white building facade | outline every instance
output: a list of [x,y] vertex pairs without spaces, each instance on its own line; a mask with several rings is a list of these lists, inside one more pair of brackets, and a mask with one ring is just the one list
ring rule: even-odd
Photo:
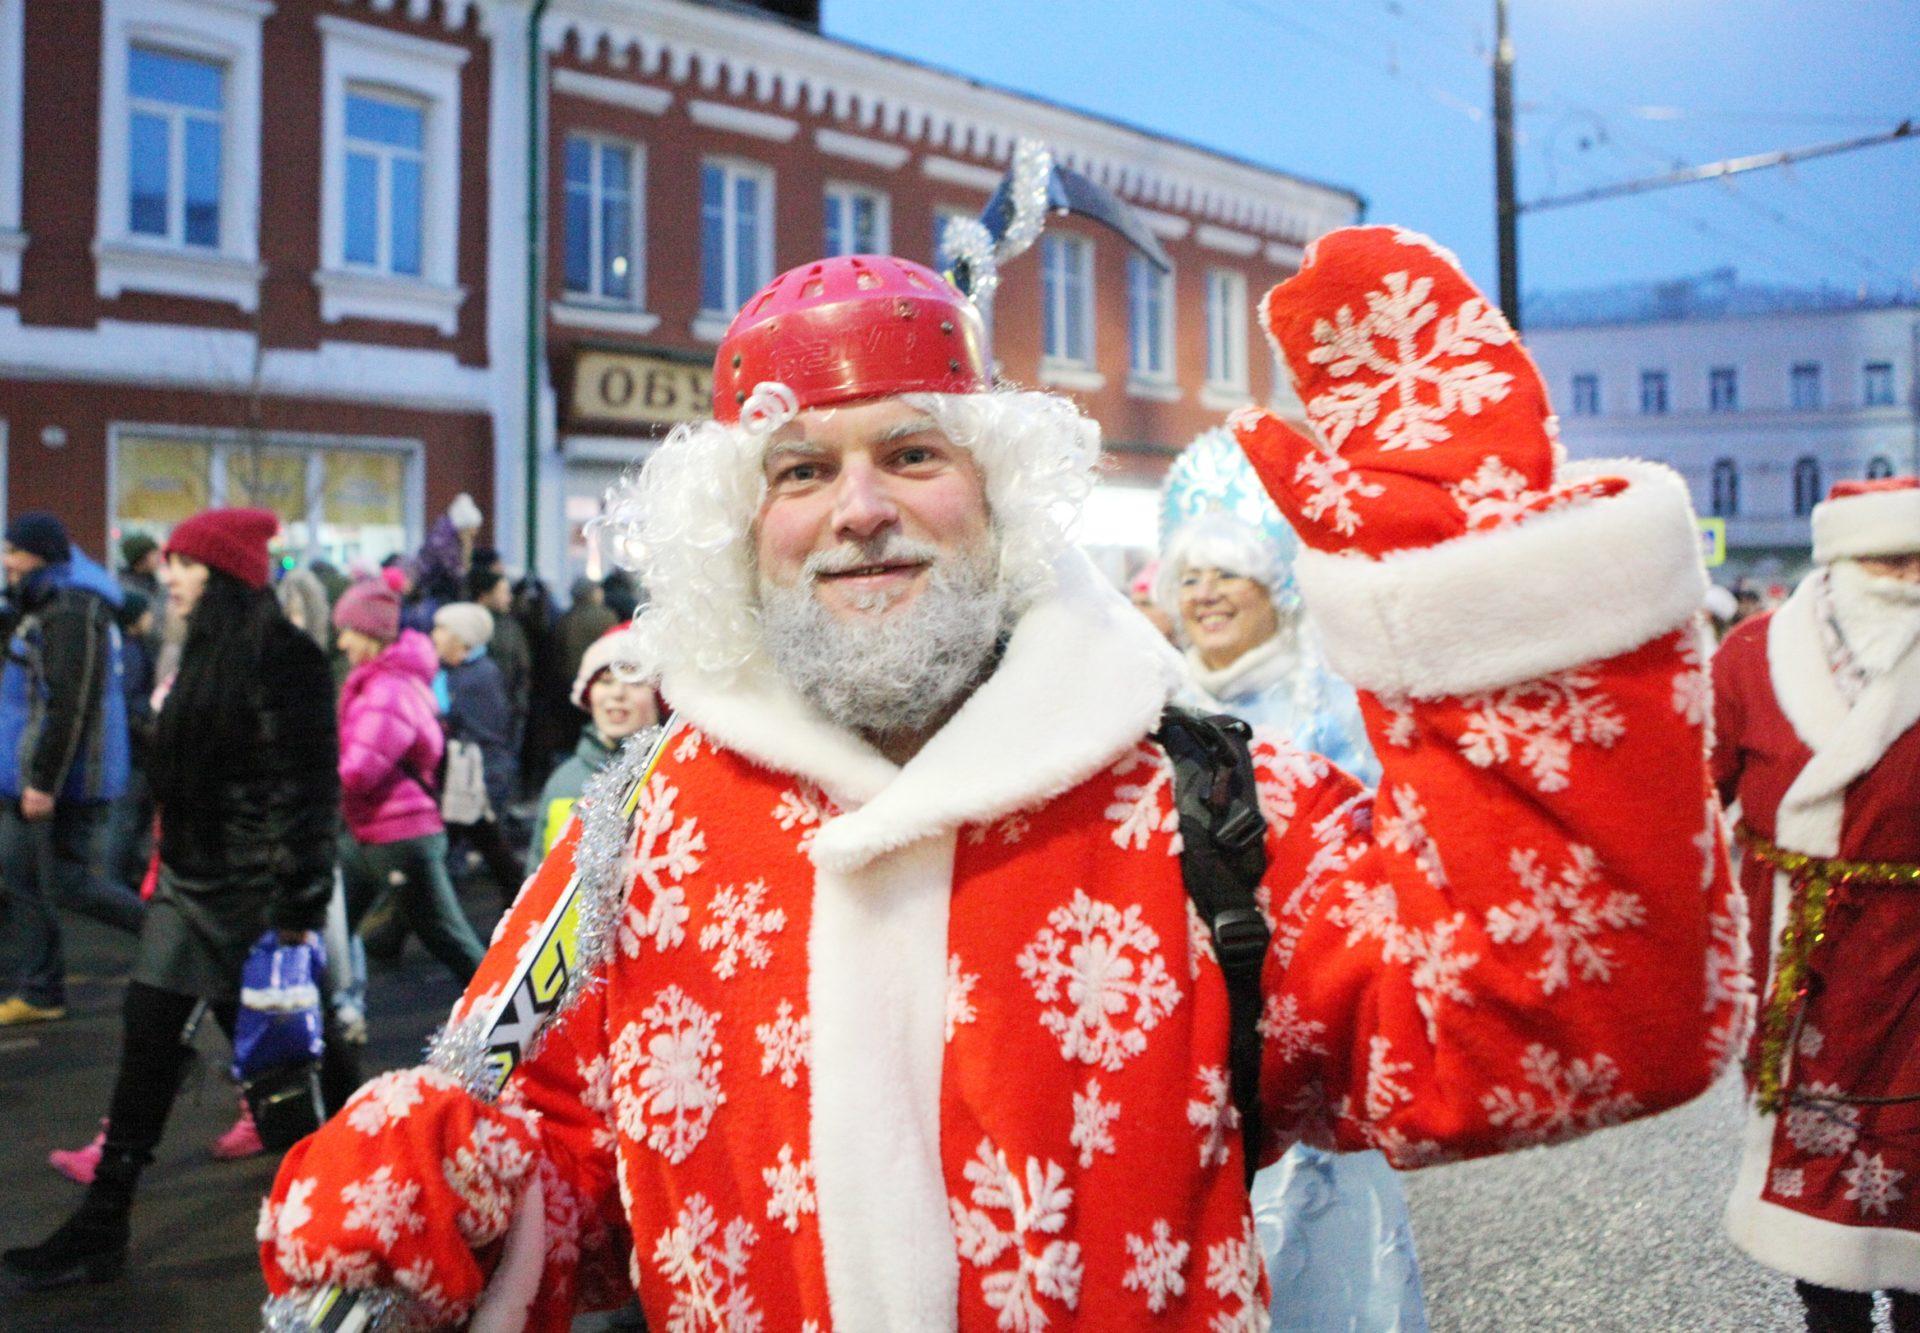
[[1838,479],[1913,474],[1920,469],[1920,399],[1914,379],[1920,346],[1920,299],[1910,293],[1882,299],[1741,285],[1725,270],[1700,278],[1645,287],[1537,298],[1527,306],[1526,337],[1559,415],[1562,439],[1572,457],[1638,456],[1668,463],[1687,479],[1698,514],[1726,520],[1726,575],[1794,573],[1808,562],[1810,510]]

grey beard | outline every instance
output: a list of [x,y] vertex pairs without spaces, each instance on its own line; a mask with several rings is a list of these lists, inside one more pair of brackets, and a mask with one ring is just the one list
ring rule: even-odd
[[[1008,595],[1000,585],[992,552],[940,558],[937,548],[899,541],[815,555],[795,586],[780,586],[760,576],[759,592],[764,643],[776,669],[804,698],[834,723],[870,738],[922,732],[953,708],[978,681],[992,658],[1009,613]],[[814,587],[818,571],[899,557],[933,559],[926,585],[910,604],[890,614],[839,620],[816,599]],[[888,599],[878,598],[861,610],[880,609]]]

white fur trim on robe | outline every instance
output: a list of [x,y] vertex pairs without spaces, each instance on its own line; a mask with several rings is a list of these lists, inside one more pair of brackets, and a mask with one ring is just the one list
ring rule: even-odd
[[1498,688],[1624,654],[1684,625],[1702,606],[1707,584],[1687,490],[1679,476],[1665,466],[1632,460],[1599,460],[1563,467],[1562,481],[1609,476],[1625,478],[1629,487],[1617,495],[1526,518],[1508,527],[1466,535],[1436,546],[1395,552],[1380,559],[1302,549],[1297,566],[1301,590],[1331,666],[1352,684],[1376,694],[1431,699]]

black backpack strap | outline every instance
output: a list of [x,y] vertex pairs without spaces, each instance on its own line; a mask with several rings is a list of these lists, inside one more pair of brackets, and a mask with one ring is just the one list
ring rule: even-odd
[[1187,893],[1210,932],[1215,953],[1225,978],[1230,1007],[1229,1081],[1233,1102],[1241,1121],[1248,1188],[1257,1169],[1262,1128],[1259,1105],[1260,1039],[1258,1025],[1263,1009],[1262,972],[1270,937],[1269,927],[1258,909],[1254,893],[1266,870],[1265,821],[1259,806],[1247,724],[1231,717],[1205,715],[1169,704],[1155,736],[1173,763],[1175,796],[1182,838],[1182,873]]

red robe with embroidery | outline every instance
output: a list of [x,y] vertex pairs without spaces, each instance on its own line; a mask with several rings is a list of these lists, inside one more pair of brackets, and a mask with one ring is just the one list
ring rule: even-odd
[[[1023,615],[994,674],[903,769],[819,718],[767,669],[724,682],[683,671],[663,683],[680,719],[635,820],[619,928],[603,974],[549,1030],[491,1107],[434,1072],[387,1074],[287,1157],[261,1219],[262,1260],[274,1291],[336,1281],[402,1288],[444,1319],[483,1306],[485,1326],[564,1329],[577,1303],[606,1303],[630,1279],[655,1330],[1264,1329],[1265,1293],[1227,1085],[1228,999],[1182,885],[1169,765],[1149,735],[1180,674],[1160,639],[1078,555],[1066,556],[1054,591]],[[1672,1105],[1703,1090],[1740,1039],[1734,909],[1705,760],[1706,670],[1692,616],[1702,587],[1682,485],[1664,469],[1621,464],[1625,493],[1394,558],[1301,568],[1311,606],[1347,606],[1326,624],[1330,651],[1356,685],[1384,774],[1377,794],[1285,743],[1257,745],[1268,845],[1263,1160],[1300,1138],[1344,1148],[1378,1147],[1404,1167],[1559,1140]],[[559,844],[507,919],[463,1006],[494,994],[567,874],[578,828]]]
[[[1826,940],[1811,960],[1816,977],[1782,1079],[1793,1098],[1782,1115],[1751,1114],[1740,1176],[1726,1214],[1733,1239],[1758,1260],[1800,1278],[1841,1289],[1920,1289],[1920,886],[1855,886],[1841,890],[1829,910]],[[1914,650],[1849,705],[1834,682],[1821,641],[1812,589],[1815,574],[1776,612],[1744,622],[1730,634],[1713,662],[1716,716],[1714,778],[1747,827],[1786,850],[1850,860],[1920,863],[1920,651]],[[1790,885],[1749,856],[1739,870],[1754,922],[1754,983],[1770,986],[1772,949],[1792,907]],[[1876,1105],[1829,1100],[1834,1096],[1909,1099]]]

